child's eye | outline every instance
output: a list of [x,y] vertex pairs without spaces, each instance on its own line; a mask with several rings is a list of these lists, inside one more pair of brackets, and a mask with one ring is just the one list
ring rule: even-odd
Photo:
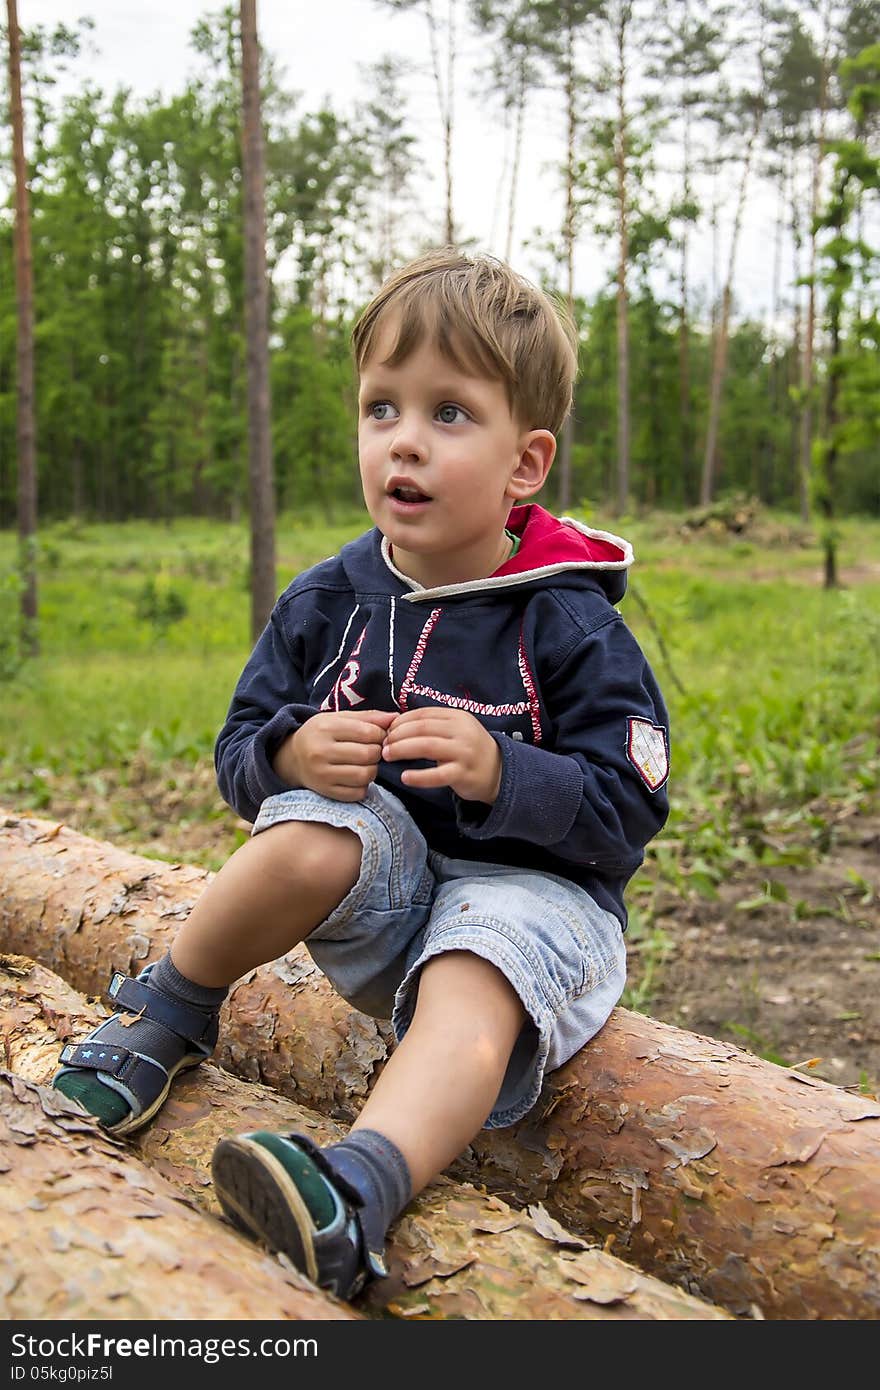
[[463,408],[451,403],[445,403],[438,408],[436,413],[438,418],[442,423],[449,424],[460,423],[469,419],[469,417]]
[[396,413],[390,402],[386,401],[376,401],[369,404],[366,411],[367,416],[378,421],[390,420]]

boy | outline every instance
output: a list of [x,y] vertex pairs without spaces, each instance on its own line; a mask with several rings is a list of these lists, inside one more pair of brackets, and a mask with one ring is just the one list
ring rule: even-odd
[[375,527],[296,579],[282,595],[239,680],[215,750],[219,786],[254,832],[205,890],[166,956],[132,981],[115,975],[109,993],[129,1018],[107,1020],[82,1044],[66,1048],[55,1083],[119,1135],[134,1131],[159,1109],[178,1070],[211,1055],[220,1004],[234,980],[304,941],[318,965],[356,1009],[392,1020],[398,1043],[347,1138],[321,1151],[306,1136],[253,1133],[220,1140],[211,1165],[218,1198],[231,1220],[344,1298],[382,1272],[386,1229],[413,1196],[456,1158],[481,1128],[513,1124],[536,1103],[545,1072],[562,1064],[602,1027],[625,985],[623,889],[667,816],[667,715],[652,672],[616,609],[633,555],[628,543],[524,504],[545,484],[577,367],[574,327],[544,295],[496,260],[445,251],[428,254],[391,276],[357,322],[352,338],[359,377],[359,465],[365,501]]

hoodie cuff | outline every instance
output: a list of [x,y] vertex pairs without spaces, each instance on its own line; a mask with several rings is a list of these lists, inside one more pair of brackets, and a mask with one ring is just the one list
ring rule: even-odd
[[492,732],[502,755],[502,773],[498,796],[492,807],[455,797],[457,823],[461,832],[470,838],[478,840],[500,837],[526,839],[534,845],[548,846],[563,840],[569,832],[577,816],[583,797],[583,774],[575,759]]
[[244,774],[248,793],[257,807],[269,796],[290,790],[289,784],[279,777],[272,766],[271,759],[284,739],[301,727],[303,721],[297,717],[293,707],[285,706],[256,734],[245,754]]

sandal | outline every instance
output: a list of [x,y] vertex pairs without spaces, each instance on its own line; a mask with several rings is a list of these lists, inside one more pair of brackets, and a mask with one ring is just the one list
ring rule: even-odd
[[219,1010],[198,1008],[150,985],[151,964],[134,979],[117,972],[112,977],[107,991],[118,1012],[94,1028],[82,1042],[66,1045],[60,1053],[61,1068],[52,1079],[52,1086],[80,1104],[112,1135],[126,1135],[146,1124],[163,1105],[177,1072],[197,1065],[212,1054],[219,1031]]
[[388,1275],[384,1254],[384,1231],[360,1195],[337,1169],[332,1152],[323,1150],[303,1134],[252,1132],[219,1140],[212,1158],[212,1175],[216,1194],[226,1217],[239,1229],[262,1242],[275,1252],[281,1252],[316,1284],[347,1300],[360,1292],[368,1279]]

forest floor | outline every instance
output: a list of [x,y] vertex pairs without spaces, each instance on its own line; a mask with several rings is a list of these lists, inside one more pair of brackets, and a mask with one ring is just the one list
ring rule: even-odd
[[[657,882],[652,893],[651,931],[640,939],[629,938],[629,991],[641,1012],[692,1031],[725,1040],[782,1065],[809,1066],[813,1074],[841,1086],[876,1094],[880,1085],[880,805],[873,811],[823,808],[823,845],[811,844],[807,862],[777,865],[770,871],[752,863],[738,867],[723,880],[712,897]],[[126,783],[106,786],[106,797],[97,802],[70,787],[68,797],[56,778],[51,810],[40,813],[62,819],[73,828],[150,856],[216,866],[224,861],[248,831],[217,798],[212,767],[179,764],[171,778],[167,764],[157,776],[147,767],[129,770]]]
[[[774,866],[771,879],[753,864],[736,870],[719,885],[717,899],[661,892],[655,903],[655,925],[667,942],[642,1009],[652,1016],[705,1035],[729,1040],[750,1051],[787,1066],[809,1064],[813,1074],[840,1085],[876,1094],[880,1085],[880,812],[872,814],[857,813],[832,823],[831,844],[810,863]],[[630,953],[630,981],[637,984],[641,974],[639,945]]]

